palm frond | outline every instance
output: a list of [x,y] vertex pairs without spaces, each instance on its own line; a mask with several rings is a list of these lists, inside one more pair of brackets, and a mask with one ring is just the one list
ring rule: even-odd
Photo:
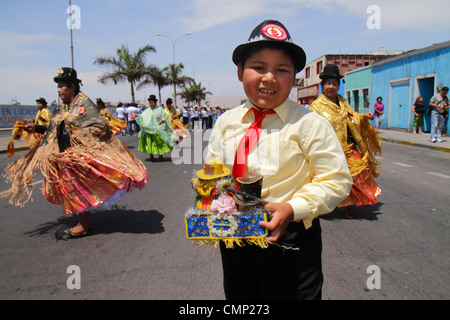
[[136,53],[131,53],[128,48],[128,47],[122,44],[121,47],[116,50],[116,56],[99,57],[95,59],[94,64],[110,67],[113,72],[106,73],[99,77],[99,82],[106,84],[111,81],[115,84],[121,82],[128,81],[130,84],[132,98],[132,102],[134,102],[134,84],[140,81],[154,66],[146,65],[145,55],[149,52],[156,52],[155,48],[149,45],[139,48]]

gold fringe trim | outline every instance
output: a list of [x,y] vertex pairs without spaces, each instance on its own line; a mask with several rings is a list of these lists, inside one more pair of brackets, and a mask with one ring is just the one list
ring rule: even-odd
[[246,244],[259,246],[264,249],[268,247],[268,243],[267,239],[264,235],[263,237],[255,237],[237,238],[233,238],[211,239],[189,239],[196,245],[213,245],[216,247],[221,240],[224,243],[227,249],[232,249],[236,245],[243,248]]
[[368,151],[368,166],[374,178],[378,177],[380,174],[377,169],[381,166],[375,156],[382,154],[382,150],[379,137],[376,131],[367,119],[363,119],[361,122],[361,135],[366,143]]
[[[342,146],[347,159],[349,170],[352,176],[356,176],[368,168],[374,178],[378,177],[380,175],[377,169],[381,166],[376,158],[376,155],[381,155],[381,147],[378,135],[373,127],[367,119],[365,119],[361,116],[358,122],[360,137],[357,144],[362,157],[361,159],[356,159],[350,155],[355,144],[349,144]],[[353,136],[356,136],[355,132]]]

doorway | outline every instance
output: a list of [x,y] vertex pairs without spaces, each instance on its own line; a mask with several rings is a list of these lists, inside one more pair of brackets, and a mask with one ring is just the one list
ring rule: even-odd
[[421,96],[425,105],[426,109],[424,116],[424,131],[429,132],[431,127],[431,122],[430,115],[428,115],[429,102],[433,96],[434,95],[435,79],[434,77],[429,77],[425,78],[417,79],[418,92],[417,96]]

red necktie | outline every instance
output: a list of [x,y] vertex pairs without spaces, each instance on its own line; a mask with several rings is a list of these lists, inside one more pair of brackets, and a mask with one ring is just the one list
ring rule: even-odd
[[[241,140],[236,151],[232,174],[235,179],[241,177],[243,177],[246,165],[249,152],[253,149],[257,142],[259,138],[261,130],[261,124],[264,118],[268,114],[272,114],[276,112],[274,110],[262,111],[252,108],[256,120],[252,123],[242,139]],[[235,188],[238,188],[237,183]]]

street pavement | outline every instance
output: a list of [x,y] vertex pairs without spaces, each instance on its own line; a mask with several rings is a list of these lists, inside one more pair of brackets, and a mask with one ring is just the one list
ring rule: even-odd
[[[137,150],[138,137],[127,136],[119,138],[146,164],[150,177],[148,186],[111,206],[93,212],[91,220],[92,231],[88,237],[67,241],[58,240],[57,232],[76,224],[76,217],[63,215],[59,207],[44,200],[37,187],[33,195],[34,201],[22,207],[15,207],[0,199],[1,216],[0,225],[0,299],[41,300],[105,299],[110,300],[224,300],[220,251],[212,246],[196,246],[186,239],[183,217],[187,207],[191,205],[195,193],[189,187],[193,171],[201,168],[201,163],[193,161],[176,165],[180,154],[161,162],[146,161],[147,156]],[[357,207],[355,219],[346,219],[342,208],[320,218],[323,240],[324,300],[434,300],[447,299],[450,295],[450,254],[448,228],[450,221],[448,191],[450,150],[447,140],[437,145],[427,142],[427,135],[417,135],[391,130],[382,130],[381,176],[376,180],[383,190],[377,205]],[[69,266],[79,266],[81,274],[81,288],[69,288]],[[19,150],[10,160],[5,154],[0,154],[0,169],[24,154],[26,150]],[[0,192],[6,190],[7,184],[0,182]],[[208,137],[202,137],[204,148]],[[192,143],[184,152],[194,148]],[[43,179],[37,175],[37,183]],[[192,138],[198,134],[191,131]]]

